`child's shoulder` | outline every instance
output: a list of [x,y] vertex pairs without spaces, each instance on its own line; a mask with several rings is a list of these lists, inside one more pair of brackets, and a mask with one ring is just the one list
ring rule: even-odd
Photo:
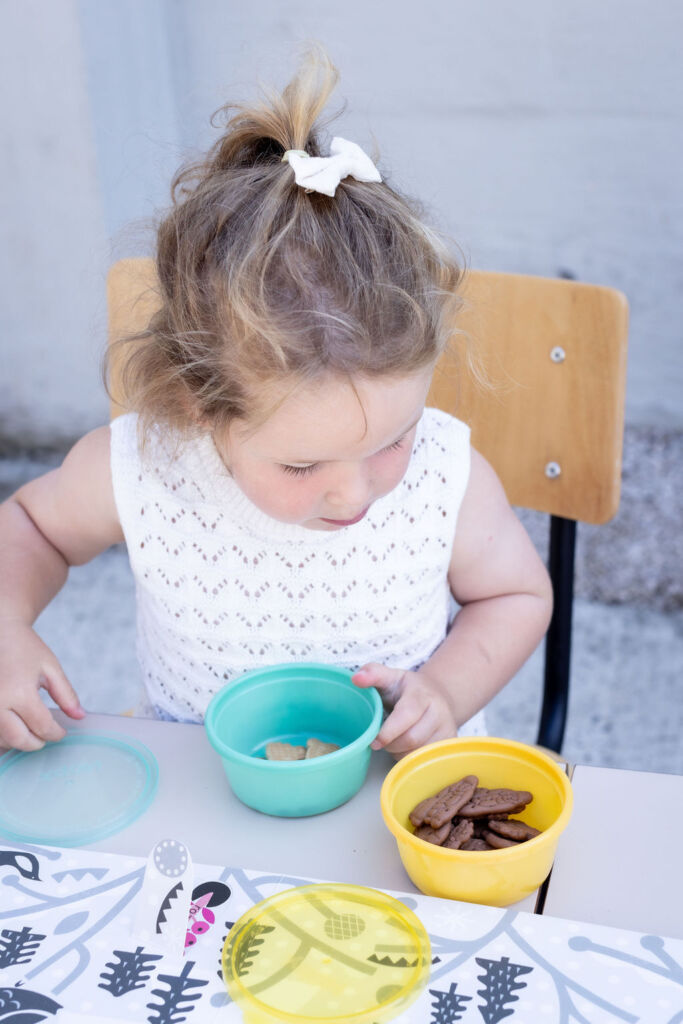
[[109,426],[112,449],[117,448],[132,447],[136,449],[140,448],[141,433],[140,426],[140,419],[137,413],[123,413],[117,416],[110,422]]
[[62,554],[69,565],[82,564],[109,546],[123,539],[112,490],[109,466],[110,432],[108,426],[101,426],[91,431],[74,444],[59,467],[26,484],[16,492],[15,497],[28,513],[44,535]]
[[188,435],[168,424],[144,424],[136,413],[128,413],[115,418],[111,424],[111,471],[116,495],[120,506],[124,503],[137,503],[138,496],[146,495],[151,501],[160,496],[164,502],[177,499],[191,503],[204,501],[211,486],[212,475],[216,472],[215,460],[219,462],[218,470],[222,469],[210,436],[206,434]]
[[110,422],[110,454],[111,468],[115,483],[119,477],[136,472],[143,448],[138,415],[134,413],[128,413],[117,416]]
[[436,445],[440,448],[444,446],[450,451],[469,448],[470,440],[470,429],[468,425],[454,416],[440,409],[432,407],[426,407],[418,428],[418,439],[425,444]]
[[414,491],[422,491],[428,480],[432,482],[436,493],[445,493],[448,497],[448,507],[457,509],[467,484],[471,463],[469,427],[459,419],[439,409],[426,407],[418,426],[410,465],[406,478],[406,485]]
[[192,446],[176,429],[169,425],[154,423],[146,424],[136,412],[118,415],[110,424],[112,465],[122,463],[130,465],[139,463],[150,467],[178,459]]

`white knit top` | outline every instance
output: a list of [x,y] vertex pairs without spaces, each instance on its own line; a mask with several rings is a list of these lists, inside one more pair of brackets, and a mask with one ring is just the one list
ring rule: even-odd
[[[444,639],[453,607],[447,577],[458,513],[469,476],[469,429],[461,422],[437,410],[427,409],[418,425],[413,453],[405,477],[393,491],[374,503],[362,522],[333,531],[317,531],[277,521],[263,513],[243,494],[225,468],[209,435],[187,441],[157,430],[142,456],[139,450],[137,415],[123,415],[111,423],[111,459],[114,494],[136,584],[138,656],[151,706],[160,717],[200,723],[212,695],[228,681],[254,668],[276,663],[310,661],[334,664],[353,671],[369,660],[400,668],[418,668]],[[484,731],[481,713],[460,729],[463,734]]]

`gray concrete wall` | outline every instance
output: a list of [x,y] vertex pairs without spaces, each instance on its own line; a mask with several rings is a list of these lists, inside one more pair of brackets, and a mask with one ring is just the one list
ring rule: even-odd
[[208,115],[226,100],[251,96],[256,78],[283,85],[306,38],[323,41],[343,73],[339,97],[350,102],[337,130],[367,146],[375,136],[391,181],[425,201],[431,217],[460,243],[472,266],[550,275],[568,271],[580,279],[620,287],[630,299],[632,314],[627,420],[634,428],[683,429],[682,309],[681,127],[683,7],[675,0],[577,0],[571,5],[525,0],[513,5],[502,0],[425,0],[419,7],[401,0],[319,5],[310,0],[261,0],[257,5],[204,0],[5,0],[0,5],[0,65],[3,127],[0,175],[0,441],[9,446],[60,445],[107,418],[107,405],[98,376],[106,323],[104,278],[112,258],[145,250],[147,224],[166,201],[169,176],[182,157],[213,140]]

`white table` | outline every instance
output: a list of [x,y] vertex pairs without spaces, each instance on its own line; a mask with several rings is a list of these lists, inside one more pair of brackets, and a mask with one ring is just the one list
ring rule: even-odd
[[[219,758],[207,739],[203,726],[94,714],[77,723],[55,711],[55,715],[67,728],[125,734],[147,745],[159,762],[159,787],[151,807],[126,829],[89,847],[107,852],[146,856],[158,840],[172,837],[186,844],[196,862],[236,866],[407,892],[417,892],[402,866],[393,837],[384,824],[380,810],[379,793],[384,777],[394,762],[388,753],[373,752],[365,785],[349,802],[325,814],[302,818],[275,818],[247,808],[233,795]],[[536,893],[515,904],[515,908],[533,913],[536,903]]]
[[578,765],[573,772],[574,808],[572,819],[560,842],[546,895],[544,914],[674,937],[683,939],[683,888],[681,864],[683,860],[683,776],[582,766]]
[[[202,726],[92,714],[78,724],[55,712],[68,728],[119,733],[146,743],[160,763],[159,789],[151,806],[128,828],[99,842],[92,849],[145,857],[158,840],[172,837],[186,844],[196,862],[234,866],[408,892],[417,892],[400,863],[394,839],[384,825],[379,806],[379,790],[393,759],[382,751],[373,753],[366,783],[350,802],[324,815],[293,819],[269,817],[246,807],[232,794],[219,757],[210,745]],[[572,819],[560,842],[542,908],[542,914],[683,938],[683,888],[679,866],[683,847],[683,776],[577,766],[573,772],[574,808]],[[531,913],[536,907],[536,893],[514,907]]]
[[[368,781],[351,801],[326,815],[295,819],[272,818],[247,809],[235,799],[202,727],[90,714],[76,729],[116,733],[142,741],[154,752],[160,767],[159,792],[150,807],[125,830],[81,851],[34,849],[35,865],[8,860],[3,867],[0,926],[10,967],[4,978],[18,1009],[62,1007],[65,1024],[109,1024],[156,1019],[159,1008],[185,1010],[183,999],[201,998],[197,1020],[240,1022],[239,1009],[226,1004],[225,988],[217,969],[221,947],[233,923],[255,903],[299,879],[344,881],[396,891],[415,892],[400,863],[393,838],[382,824],[378,790],[393,760],[383,753],[373,755]],[[672,807],[680,806],[683,778],[580,767],[574,772],[575,814],[569,830],[561,839],[542,915],[533,915],[534,897],[517,905],[522,914],[415,895],[415,911],[429,933],[435,955],[429,983],[402,1019],[408,1024],[423,1024],[439,1008],[479,1010],[486,1019],[500,1020],[499,1010],[514,1000],[519,1021],[565,1020],[573,999],[580,996],[584,1020],[638,1020],[661,1024],[683,1020],[679,965],[683,960],[683,943],[669,936],[681,935],[681,889],[676,883],[681,836],[672,831],[666,846],[655,846],[625,823],[635,793],[651,826],[669,822]],[[230,886],[215,927],[200,934],[188,960],[181,951],[188,923],[188,904],[175,899],[181,889],[188,901],[194,883],[216,883],[215,869]],[[146,855],[166,838],[180,840],[191,852],[190,886],[178,885]],[[398,948],[378,945],[372,955]]]

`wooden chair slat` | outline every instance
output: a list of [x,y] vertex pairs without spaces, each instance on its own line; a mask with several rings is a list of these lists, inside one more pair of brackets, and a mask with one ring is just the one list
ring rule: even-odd
[[[615,514],[619,503],[623,433],[628,308],[624,296],[614,289],[569,281],[507,274],[470,271],[463,292],[466,305],[458,319],[458,326],[477,348],[491,379],[492,388],[482,388],[471,375],[458,369],[448,355],[437,365],[428,403],[453,413],[471,425],[473,445],[491,462],[501,479],[511,504],[590,523],[604,523]],[[560,467],[559,477],[546,476],[546,468],[550,462]]]
[[110,356],[109,388],[111,397],[110,416],[112,420],[124,411],[120,402],[122,396],[121,379],[121,365],[123,353],[113,342],[143,331],[160,304],[156,271],[153,259],[131,258],[118,261],[110,268],[107,279],[108,333]]

